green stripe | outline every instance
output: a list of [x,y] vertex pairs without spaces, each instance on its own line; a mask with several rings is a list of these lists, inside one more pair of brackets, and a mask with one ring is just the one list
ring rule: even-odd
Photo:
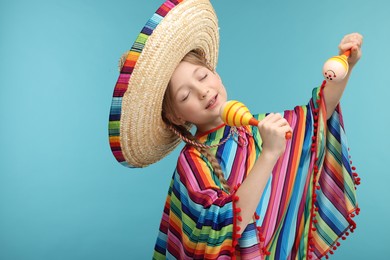
[[136,42],[141,44],[145,44],[149,36],[145,34],[141,33],[140,33],[137,38],[136,41]]

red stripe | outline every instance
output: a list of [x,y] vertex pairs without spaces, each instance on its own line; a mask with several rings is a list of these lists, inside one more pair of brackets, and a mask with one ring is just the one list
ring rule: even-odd
[[120,162],[125,161],[122,151],[113,151],[112,150],[113,154],[119,163]]
[[245,106],[241,105],[240,108],[239,106],[237,110],[236,108],[236,110],[233,117],[233,124],[236,126],[240,126],[235,123],[236,119],[236,115],[239,114],[240,109],[245,108]]
[[[226,115],[225,118],[225,122],[228,124],[229,121],[228,120],[229,115],[231,110],[234,105],[238,103],[238,101],[235,101],[234,103],[230,105],[225,115]],[[233,123],[234,125],[234,122]]]

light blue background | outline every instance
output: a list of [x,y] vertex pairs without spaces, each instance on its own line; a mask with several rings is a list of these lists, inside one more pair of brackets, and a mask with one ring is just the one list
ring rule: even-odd
[[[124,51],[130,48],[141,28],[163,0],[49,1],[1,0],[0,5],[0,218],[0,260],[83,259],[150,259],[170,179],[179,149],[160,162],[145,169],[127,169],[116,162],[108,146],[107,128],[112,92],[118,75],[117,60]],[[389,126],[388,105],[390,94],[389,83],[390,2],[386,0],[322,1],[242,1],[214,0],[213,4],[219,17],[221,40],[218,70],[232,98],[244,101],[253,112],[280,111],[308,101],[312,88],[322,83],[321,69],[324,62],[338,52],[337,46],[344,34],[357,31],[364,35],[363,57],[354,72],[342,100],[342,105],[352,158],[363,181],[357,192],[362,213],[357,218],[358,228],[335,253],[333,259],[389,259],[387,236],[390,230],[388,222],[389,144]]]

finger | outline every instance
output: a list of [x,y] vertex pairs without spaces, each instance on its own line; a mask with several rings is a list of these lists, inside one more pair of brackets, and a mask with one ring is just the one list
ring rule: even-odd
[[288,132],[291,132],[292,134],[293,130],[290,125],[286,125],[280,128],[281,133],[285,133],[284,134]]
[[356,55],[359,51],[360,48],[358,46],[354,46],[351,48],[352,54],[352,55]]
[[352,45],[348,45],[347,48],[348,48],[352,51],[351,52],[349,56],[348,60],[353,60],[360,57],[361,55],[361,49],[358,45],[354,44],[350,44]]
[[357,33],[350,33],[352,34],[348,34],[344,36],[341,42],[341,43],[345,43],[351,41],[356,41],[363,42],[363,36],[361,34]]
[[339,46],[339,53],[342,54],[346,51],[351,49],[352,51],[355,50],[359,50],[360,48],[359,44],[358,44],[354,42],[347,42],[349,43],[341,44]]
[[279,127],[285,126],[288,125],[289,127],[289,125],[288,121],[284,118],[280,118],[279,120],[275,122],[275,125]]
[[353,44],[354,45],[355,45],[359,47],[361,46],[361,42],[357,41],[350,41],[343,43],[339,44],[339,46],[338,46],[340,50],[346,50],[351,48]]
[[271,116],[273,117],[270,117],[268,122],[274,124],[283,118],[281,114],[280,113],[276,113]]
[[359,34],[355,33],[355,34],[348,35],[344,37],[340,43],[339,48],[342,45],[353,42],[354,43],[356,43],[360,48],[363,42],[363,37]]
[[269,120],[272,116],[273,118],[274,113],[270,113],[267,115],[266,116],[263,120]]
[[268,122],[272,116],[273,114],[274,113],[270,113],[267,115],[261,120],[260,121],[258,125],[259,126],[261,126],[267,123],[268,123]]

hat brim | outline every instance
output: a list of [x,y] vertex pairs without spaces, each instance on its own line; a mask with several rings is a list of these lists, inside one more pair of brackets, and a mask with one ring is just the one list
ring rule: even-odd
[[211,67],[215,68],[218,56],[219,38],[217,17],[209,0],[188,0],[178,1],[168,0],[161,6],[147,23],[130,50],[115,86],[110,113],[109,132],[109,138],[111,149],[116,159],[123,165],[129,167],[144,167],[160,160],[173,150],[180,142],[179,138],[170,131],[162,120],[161,114],[163,98],[170,79],[176,67],[186,54],[192,50],[200,50],[205,56]]

